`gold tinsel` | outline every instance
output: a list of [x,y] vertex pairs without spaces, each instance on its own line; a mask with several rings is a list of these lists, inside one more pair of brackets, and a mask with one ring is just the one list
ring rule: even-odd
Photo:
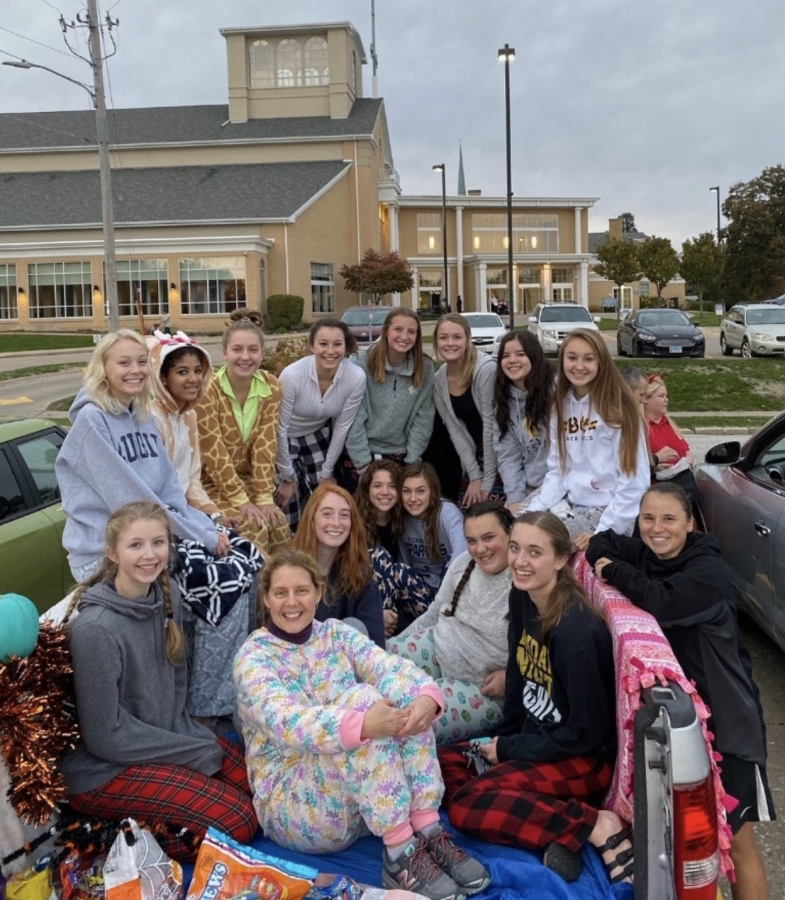
[[29,825],[40,826],[47,822],[66,795],[64,780],[57,767],[57,762],[65,751],[75,746],[79,736],[74,704],[73,675],[66,632],[60,627],[44,621],[40,627],[38,642],[32,653],[26,658],[13,657],[0,666],[0,750],[7,764],[11,779],[10,800],[19,817]]

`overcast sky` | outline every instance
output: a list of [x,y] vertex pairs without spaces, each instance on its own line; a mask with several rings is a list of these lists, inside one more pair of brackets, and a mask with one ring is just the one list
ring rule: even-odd
[[[730,185],[756,176],[764,167],[785,161],[785,6],[782,0],[540,0],[376,0],[379,93],[385,100],[395,161],[404,193],[439,193],[441,184],[431,165],[446,161],[449,193],[457,188],[458,141],[462,138],[467,187],[502,196],[506,189],[503,68],[497,61],[497,49],[507,41],[518,53],[511,68],[513,189],[516,196],[587,196],[600,198],[591,213],[591,230],[606,230],[608,217],[632,210],[639,230],[671,238],[678,247],[683,239],[716,227],[716,206],[709,186],[721,184],[724,197]],[[120,20],[118,54],[108,63],[112,105],[119,107],[226,103],[226,55],[219,28],[350,20],[360,33],[369,59],[364,69],[365,95],[371,96],[371,0],[293,0],[275,4],[236,0],[103,0]],[[79,80],[90,80],[88,67],[67,55],[58,22],[60,9],[71,20],[79,10],[78,0],[2,0],[0,7],[0,50],[54,68]],[[47,74],[0,67],[0,112],[85,108],[90,102],[81,90]],[[60,51],[33,44],[8,30]]]

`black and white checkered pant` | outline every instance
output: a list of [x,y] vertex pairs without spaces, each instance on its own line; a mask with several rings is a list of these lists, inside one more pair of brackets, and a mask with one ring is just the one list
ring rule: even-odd
[[298,525],[302,510],[319,481],[319,477],[327,455],[332,435],[332,423],[328,422],[316,432],[300,437],[288,437],[289,453],[295,473],[297,484],[297,491],[284,510],[290,529],[294,532]]

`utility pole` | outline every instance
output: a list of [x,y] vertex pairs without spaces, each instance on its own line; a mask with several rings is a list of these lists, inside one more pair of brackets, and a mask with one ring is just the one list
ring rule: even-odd
[[[109,155],[109,131],[106,108],[103,72],[103,60],[101,44],[101,29],[98,15],[97,0],[87,0],[87,19],[86,24],[89,30],[89,45],[93,76],[95,112],[101,188],[106,298],[108,310],[108,331],[113,332],[119,330],[119,312],[112,189],[111,182],[111,169]],[[109,18],[108,23],[110,27],[112,23]]]
[[375,5],[375,0],[371,0],[371,11],[372,33],[371,51],[372,67],[372,98],[378,98],[378,81],[377,76],[378,62],[378,58],[376,50],[376,28]]

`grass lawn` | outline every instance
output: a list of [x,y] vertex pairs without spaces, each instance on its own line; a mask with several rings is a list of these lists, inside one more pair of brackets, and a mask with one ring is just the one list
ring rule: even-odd
[[[671,413],[678,419],[680,409],[688,412],[719,411],[764,411],[778,412],[785,409],[785,360],[717,360],[707,359],[685,360],[648,360],[636,359],[630,362],[645,374],[664,373],[669,396]],[[616,365],[625,366],[625,360],[619,360]]]
[[44,375],[65,370],[69,370],[83,368],[83,364],[75,363],[63,363],[61,364],[55,364],[27,367],[6,371],[0,372],[0,382],[31,376]]
[[7,352],[24,352],[40,350],[52,350],[76,348],[90,348],[94,346],[92,335],[47,335],[25,334],[0,334],[0,353]]

